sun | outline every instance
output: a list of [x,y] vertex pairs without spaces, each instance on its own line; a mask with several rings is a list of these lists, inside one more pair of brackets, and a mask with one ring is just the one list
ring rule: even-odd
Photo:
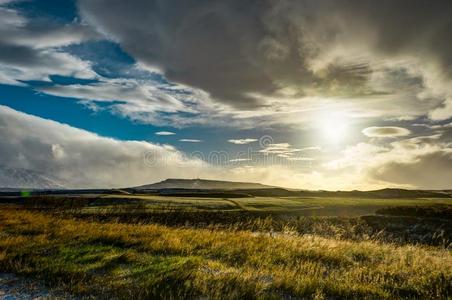
[[329,144],[338,144],[345,140],[347,136],[349,128],[348,121],[346,117],[343,113],[338,113],[334,112],[332,113],[328,113],[323,116],[320,120],[319,125],[322,137],[325,142]]

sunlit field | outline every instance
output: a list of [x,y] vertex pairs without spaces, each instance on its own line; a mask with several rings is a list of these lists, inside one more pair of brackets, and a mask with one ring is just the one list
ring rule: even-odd
[[86,197],[51,196],[3,199],[0,211],[0,268],[5,272],[9,272],[45,283],[49,288],[74,296],[124,299],[175,298],[243,299],[340,298],[449,298],[452,294],[452,255],[450,251],[451,199],[405,199],[273,198],[267,197],[245,198],[199,198],[134,195],[125,196],[103,195]]
[[299,215],[316,215],[323,216],[327,215],[336,216],[358,216],[367,213],[373,213],[379,208],[390,206],[410,206],[415,205],[422,206],[440,204],[452,204],[452,198],[434,198],[382,199],[356,198],[314,197],[299,198],[297,197],[261,197],[239,198],[219,198],[179,197],[147,195],[106,195],[100,200],[96,200],[93,206],[97,209],[96,205],[106,204],[110,203],[106,199],[132,199],[138,203],[144,208],[152,210],[170,209],[227,210],[243,210],[247,211],[285,213]]

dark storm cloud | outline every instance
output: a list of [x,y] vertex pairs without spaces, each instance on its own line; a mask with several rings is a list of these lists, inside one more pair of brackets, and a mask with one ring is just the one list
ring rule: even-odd
[[10,84],[22,84],[21,81],[26,80],[45,80],[50,75],[55,74],[66,75],[93,76],[87,64],[65,52],[60,48],[68,45],[80,43],[84,41],[98,38],[99,34],[94,31],[91,27],[83,24],[73,23],[63,25],[50,22],[28,20],[18,11],[8,8],[0,3],[0,82]]
[[[274,83],[270,76],[262,67],[255,55],[260,39],[265,36],[265,29],[260,19],[267,5],[260,5],[260,1],[153,1],[133,1],[127,4],[122,1],[88,1],[81,2],[82,14],[119,40],[123,47],[141,61],[163,69],[169,79],[205,89],[214,96],[233,102],[247,104],[244,100],[251,101],[243,93],[248,92],[271,92],[274,88]],[[270,48],[274,45],[270,44],[264,47]],[[104,10],[106,4],[110,9]]]
[[[380,93],[367,85],[370,74],[374,71],[368,60],[368,56],[391,57],[418,57],[439,65],[443,72],[451,74],[452,54],[452,1],[392,0],[374,1],[370,0],[344,1],[329,0],[277,1],[237,0],[228,1],[170,0],[129,0],[80,0],[79,5],[82,16],[117,41],[139,61],[162,69],[169,79],[203,89],[216,98],[238,107],[252,107],[263,105],[252,94],[275,96],[284,88],[291,87],[291,96],[302,96],[315,91],[318,95],[361,96]],[[329,61],[325,56],[335,48],[339,54]],[[343,57],[347,53],[353,57]],[[354,56],[362,54],[364,58]]]
[[390,161],[373,170],[371,170],[370,175],[377,179],[398,184],[410,184],[420,188],[431,189],[450,189],[450,178],[452,167],[452,150],[449,148],[415,156],[412,161],[406,162]]
[[421,56],[425,55],[429,58],[435,59],[450,73],[452,64],[452,45],[449,40],[452,35],[452,2],[445,0],[441,1],[405,0],[392,1],[394,0],[374,1],[369,0],[365,1],[357,1],[345,9],[351,14],[350,17],[359,18],[361,23],[369,23],[375,31],[376,35],[376,46],[380,51],[390,54],[404,54],[409,53]]
[[34,65],[39,63],[39,54],[31,48],[29,47],[18,45],[14,45],[3,43],[0,39],[0,62],[9,64],[13,64],[17,65],[26,66]]

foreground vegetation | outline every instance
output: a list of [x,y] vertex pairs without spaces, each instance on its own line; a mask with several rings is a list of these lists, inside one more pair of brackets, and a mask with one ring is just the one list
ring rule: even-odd
[[[180,217],[180,221],[171,223],[158,218],[145,222],[154,212],[148,212],[141,218],[132,218],[131,214],[137,214],[137,209],[87,214],[82,207],[56,211],[29,207],[4,207],[0,212],[0,270],[40,279],[51,287],[58,287],[78,296],[127,299],[136,298],[215,298],[234,299],[307,297],[319,299],[331,297],[348,298],[447,298],[452,296],[452,255],[445,244],[436,247],[424,245],[379,240],[366,232],[360,235],[347,236],[346,232],[357,232],[357,221],[337,220],[297,219],[288,224],[269,216],[261,216],[238,223],[225,221],[219,226],[209,226],[203,222],[191,221],[182,226],[182,220],[191,214],[173,214]],[[303,232],[310,222],[311,230]]]
[[232,229],[259,232],[277,232],[290,231],[300,235],[311,234],[329,238],[359,241],[371,239],[386,243],[434,245],[449,248],[452,244],[452,199],[442,198],[392,199],[331,198],[288,198],[260,197],[236,199],[222,198],[170,197],[150,195],[102,195],[66,196],[40,196],[13,198],[0,198],[0,205],[8,203],[19,208],[42,211],[53,214],[60,218],[73,217],[85,220],[105,222],[115,222],[135,224],[159,224],[174,227],[203,228],[227,230]]

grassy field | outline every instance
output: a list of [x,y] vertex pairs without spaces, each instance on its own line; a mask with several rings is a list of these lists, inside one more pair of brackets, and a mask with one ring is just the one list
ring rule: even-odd
[[[384,299],[405,298],[446,299],[452,297],[452,276],[451,229],[452,203],[447,199],[349,199],[327,198],[323,199],[269,198],[262,197],[229,199],[146,196],[103,195],[92,197],[32,197],[24,199],[5,199],[0,207],[0,270],[40,281],[48,286],[82,298],[125,299],[295,299],[299,298],[314,299]],[[329,213],[336,211],[337,215],[333,217],[306,216],[298,213],[306,209]],[[351,217],[340,214],[357,208],[372,210],[372,215],[353,213]]]
[[217,210],[239,210],[296,214],[300,215],[339,216],[356,216],[373,213],[378,209],[382,207],[395,206],[411,206],[416,205],[425,206],[439,204],[452,205],[452,198],[386,199],[352,198],[340,198],[326,197],[322,198],[312,197],[307,198],[285,197],[264,197],[242,198],[195,198],[171,197],[148,195],[104,195],[103,199],[129,199],[140,200],[140,203],[149,209],[175,208],[186,209]]

